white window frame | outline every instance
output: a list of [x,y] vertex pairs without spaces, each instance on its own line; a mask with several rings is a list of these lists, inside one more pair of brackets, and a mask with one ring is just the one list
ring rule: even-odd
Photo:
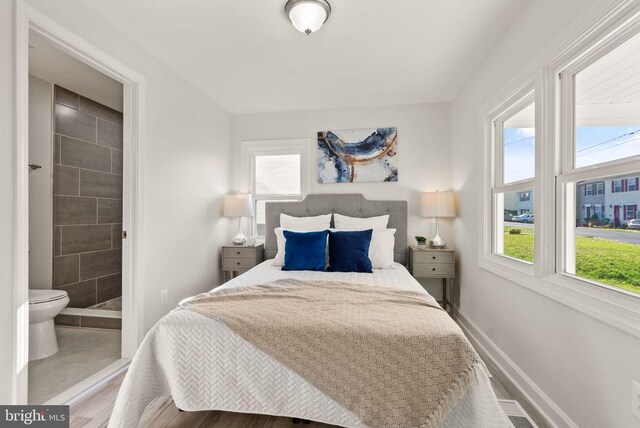
[[[633,177],[628,179],[627,190],[629,192],[638,190],[636,186],[636,181],[635,177]],[[633,186],[633,190],[632,188]]]
[[[593,179],[592,166],[576,169],[572,163],[568,165],[567,153],[574,155],[574,146],[560,142],[573,141],[573,126],[566,127],[565,123],[572,123],[572,109],[557,101],[571,93],[561,74],[571,68],[603,55],[640,31],[640,2],[627,1],[623,2],[603,1],[594,6],[500,92],[483,107],[481,115],[484,132],[484,183],[482,203],[482,224],[480,236],[479,266],[516,284],[563,304],[625,332],[640,338],[640,296],[617,288],[560,273],[563,266],[564,240],[555,238],[566,236],[566,224],[575,225],[575,202],[571,210],[559,209],[556,213],[556,207],[564,207],[563,201],[576,189],[567,189],[566,183]],[[536,110],[536,159],[535,200],[536,223],[535,264],[532,269],[523,269],[521,261],[516,263],[493,253],[494,171],[494,122],[496,117],[511,101],[529,90],[531,86],[535,86]],[[640,159],[631,158],[623,161],[618,160],[598,165],[598,178],[626,174],[631,175],[640,169]]]
[[[308,194],[310,186],[311,168],[311,143],[310,139],[284,139],[280,140],[259,140],[245,141],[241,142],[241,191],[244,193],[251,193],[253,197],[254,207],[254,213],[258,200],[266,200],[270,201],[279,200],[302,200]],[[301,158],[300,173],[301,193],[288,195],[276,194],[278,195],[260,194],[255,194],[255,156],[283,155],[292,155],[297,153]],[[256,217],[254,216],[251,220],[250,227],[252,236],[259,238],[265,238],[256,236],[257,232]]]
[[[577,182],[585,180],[595,180],[605,177],[619,176],[640,170],[640,156],[634,156],[582,167],[576,167],[575,130],[575,76],[640,32],[640,18],[635,25],[629,25],[625,30],[619,31],[582,54],[577,59],[561,68],[558,73],[558,105],[559,117],[557,130],[559,137],[557,145],[560,155],[560,166],[557,176],[557,211],[559,219],[566,219],[558,224],[561,231],[556,248],[557,274],[569,277],[584,284],[593,285],[638,298],[634,294],[625,290],[602,283],[575,276],[575,226],[568,220],[575,217],[575,195]],[[623,179],[615,179],[614,184],[614,193],[625,192]],[[626,209],[622,216],[626,217]]]
[[605,193],[604,182],[600,182],[596,183],[596,195],[604,195]]
[[525,273],[532,274],[534,268],[532,263],[501,254],[499,250],[503,248],[504,238],[501,227],[504,223],[504,199],[499,196],[507,192],[536,191],[535,178],[517,181],[504,184],[504,149],[503,132],[504,122],[531,104],[535,102],[536,117],[535,121],[536,139],[535,149],[536,157],[536,175],[537,177],[538,139],[538,106],[536,98],[535,82],[531,81],[527,83],[511,96],[505,99],[489,113],[485,126],[486,137],[488,145],[485,156],[490,168],[487,175],[489,204],[485,208],[484,247],[484,258],[496,263]]

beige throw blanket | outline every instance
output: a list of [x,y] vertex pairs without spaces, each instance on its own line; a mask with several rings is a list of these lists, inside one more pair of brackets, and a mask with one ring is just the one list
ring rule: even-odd
[[185,303],[183,307],[224,323],[236,333],[256,347],[281,362],[331,398],[360,417],[365,424],[374,427],[436,427],[441,425],[449,412],[465,393],[481,368],[478,356],[459,328],[440,307],[418,293],[347,283],[285,279],[266,284],[202,294]]

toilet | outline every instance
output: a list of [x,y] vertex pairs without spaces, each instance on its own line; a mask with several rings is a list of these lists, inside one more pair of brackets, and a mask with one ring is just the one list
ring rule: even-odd
[[59,290],[33,289],[29,289],[29,361],[42,359],[51,356],[59,351],[54,323],[53,319],[67,306],[70,300],[66,291]]

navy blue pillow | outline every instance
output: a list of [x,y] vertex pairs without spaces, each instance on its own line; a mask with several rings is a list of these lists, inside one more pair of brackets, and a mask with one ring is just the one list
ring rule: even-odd
[[286,230],[283,233],[286,240],[284,264],[282,267],[282,271],[302,270],[321,271],[325,271],[326,267],[326,244],[328,231],[312,232],[294,232]]
[[372,263],[368,255],[373,229],[361,231],[329,231],[329,271],[336,272],[359,272],[372,273]]

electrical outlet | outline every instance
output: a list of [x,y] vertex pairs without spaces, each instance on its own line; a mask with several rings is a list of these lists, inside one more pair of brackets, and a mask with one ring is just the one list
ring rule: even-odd
[[168,289],[162,289],[160,292],[160,301],[161,305],[166,305],[168,302]]
[[636,381],[632,381],[632,412],[636,417],[636,418],[640,419],[640,384]]

